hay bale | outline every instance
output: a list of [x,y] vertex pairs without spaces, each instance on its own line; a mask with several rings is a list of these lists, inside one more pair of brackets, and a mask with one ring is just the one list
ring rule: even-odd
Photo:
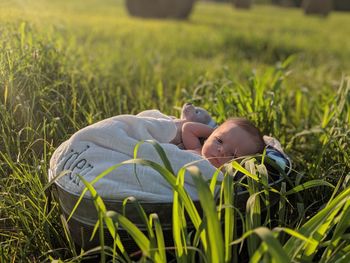
[[250,9],[248,8],[250,8],[252,4],[252,0],[234,0],[233,3],[236,8]]
[[334,9],[338,11],[350,11],[350,0],[334,0],[333,3]]
[[195,0],[126,0],[126,6],[128,11],[130,15],[139,17],[148,18],[166,18],[185,19],[188,17],[192,10],[193,5]]
[[294,1],[292,0],[281,0],[280,3],[281,6],[286,7],[294,7],[295,5]]
[[302,4],[305,14],[309,15],[310,14],[321,15],[326,16],[329,14],[332,9],[332,0],[304,0]]
[[301,5],[302,0],[272,0],[272,4],[277,5],[284,7],[300,7]]

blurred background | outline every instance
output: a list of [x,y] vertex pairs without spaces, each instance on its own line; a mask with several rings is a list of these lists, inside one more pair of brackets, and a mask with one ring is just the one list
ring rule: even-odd
[[[181,106],[187,101],[207,109],[218,123],[232,116],[243,116],[254,122],[264,134],[278,138],[293,162],[295,185],[317,179],[318,186],[302,192],[296,207],[286,206],[287,216],[278,223],[296,230],[336,194],[325,182],[337,185],[336,191],[347,186],[350,170],[350,79],[350,0],[245,0],[223,1],[159,0],[1,0],[0,8],[0,262],[45,262],[57,258],[72,258],[77,255],[75,249],[64,233],[57,202],[48,210],[49,199],[42,193],[47,182],[49,161],[53,151],[76,131],[102,119],[120,114],[134,114],[146,109],[156,108],[167,114],[179,117]],[[330,249],[334,249],[332,241],[321,243],[320,254],[328,242]],[[348,236],[342,241],[348,252]],[[339,218],[327,222],[349,222]],[[332,252],[325,261],[332,262]]]

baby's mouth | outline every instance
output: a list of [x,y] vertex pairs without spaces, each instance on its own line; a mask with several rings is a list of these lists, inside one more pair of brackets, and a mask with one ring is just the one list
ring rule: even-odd
[[210,157],[208,158],[211,164],[212,163],[215,167],[219,167],[220,165],[220,164],[219,160],[215,157]]

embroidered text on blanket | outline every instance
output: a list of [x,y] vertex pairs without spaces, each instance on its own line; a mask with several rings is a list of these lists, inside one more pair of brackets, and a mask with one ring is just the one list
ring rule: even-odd
[[89,163],[85,158],[79,158],[83,152],[87,151],[90,147],[89,145],[86,145],[86,148],[79,152],[73,149],[68,153],[62,156],[62,160],[64,161],[63,168],[63,170],[69,171],[68,175],[71,182],[79,186],[80,180],[77,174],[83,176],[93,169],[95,167]]

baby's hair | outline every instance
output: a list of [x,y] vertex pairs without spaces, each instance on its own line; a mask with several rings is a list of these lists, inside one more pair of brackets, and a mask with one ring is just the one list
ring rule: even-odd
[[263,136],[259,129],[251,122],[247,119],[238,117],[234,117],[226,120],[224,123],[228,123],[229,122],[234,123],[237,125],[252,136],[253,139],[256,144],[257,148],[257,152],[255,153],[261,153],[263,152],[266,145],[263,139]]

